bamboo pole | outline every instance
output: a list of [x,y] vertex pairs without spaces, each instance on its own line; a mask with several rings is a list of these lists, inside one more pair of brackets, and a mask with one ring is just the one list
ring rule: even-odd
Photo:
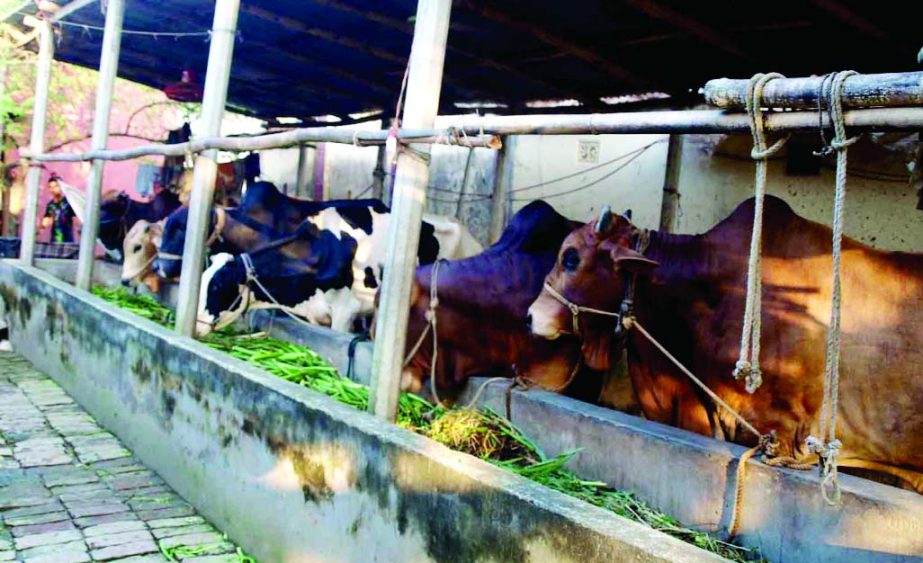
[[[305,128],[270,134],[246,137],[205,137],[178,144],[158,144],[144,145],[124,150],[99,150],[80,153],[67,153],[37,154],[33,160],[44,162],[51,161],[78,162],[97,159],[119,161],[154,155],[165,156],[180,156],[190,153],[197,153],[215,149],[230,152],[245,152],[294,147],[307,142],[329,142],[362,146],[380,146],[385,144],[387,134],[380,134],[374,131],[357,133],[330,128]],[[437,130],[427,134],[419,135],[411,134],[402,139],[403,143],[443,144],[456,146],[498,148],[500,141],[492,135],[462,137],[456,139],[454,130]],[[32,152],[26,154],[31,158]]]
[[503,137],[503,147],[499,149],[495,172],[494,187],[491,199],[491,209],[490,213],[491,219],[488,238],[490,245],[498,241],[501,236],[507,222],[507,206],[512,184],[514,157],[514,149],[517,139],[513,136]]
[[[731,113],[721,110],[682,110],[626,113],[541,115],[484,116],[476,120],[462,118],[442,129],[410,128],[399,130],[398,137],[403,143],[434,144],[498,148],[500,144],[496,136],[517,135],[634,134],[675,134],[749,133],[749,118],[743,113]],[[44,154],[40,151],[28,151],[23,155],[40,162],[58,161],[77,162],[95,159],[112,160],[126,160],[151,155],[176,156],[213,149],[238,152],[290,147],[307,142],[329,142],[371,146],[386,142],[387,131],[348,132],[335,127],[295,129],[281,133],[251,137],[210,137],[172,145],[146,145],[120,151],[94,151],[72,154],[62,153]],[[859,109],[845,112],[846,127],[859,131],[910,131],[923,129],[923,107]],[[816,111],[768,113],[765,118],[766,130],[770,132],[813,131],[819,127]]]
[[[217,173],[217,150],[211,149],[201,154],[196,158],[178,295],[176,330],[185,336],[193,336],[195,326],[204,253]],[[214,136],[219,134],[225,106],[232,62],[240,0],[216,0],[202,108],[202,122],[205,136]]]
[[[97,89],[91,150],[104,150],[108,142],[108,133],[111,108],[120,52],[122,26],[124,18],[125,0],[109,0],[106,15]],[[86,205],[84,221],[82,227],[76,281],[76,287],[85,290],[90,290],[95,259],[96,241],[98,236],[100,215],[100,203],[105,160],[93,160],[89,174],[86,189]]]
[[[405,351],[411,288],[415,275],[422,214],[425,206],[429,174],[429,144],[412,146],[412,151],[399,150],[385,265],[378,314],[369,402],[369,411],[390,421],[395,420]],[[452,0],[418,0],[414,36],[410,59],[406,101],[402,123],[411,128],[433,128],[438,108]]]
[[[903,73],[859,74],[846,79],[842,96],[843,108],[878,107],[904,107],[923,106],[923,72],[907,72]],[[762,93],[762,100],[765,107],[804,110],[816,110],[823,76],[798,78],[779,78],[767,83]],[[709,104],[724,109],[744,110],[749,80],[722,78],[708,81],[701,91]]]
[[669,137],[665,176],[664,180],[659,230],[665,232],[673,232],[675,225],[675,219],[680,197],[679,187],[684,139],[682,135],[674,134]]
[[[30,153],[39,154],[44,150],[47,110],[51,70],[54,53],[54,40],[51,22],[44,20],[38,24],[39,38],[39,52],[37,61],[36,82],[33,109],[33,118],[30,143]],[[30,266],[34,264],[35,245],[37,234],[37,217],[42,169],[30,163],[26,180],[25,203],[23,215],[20,260],[25,264]]]

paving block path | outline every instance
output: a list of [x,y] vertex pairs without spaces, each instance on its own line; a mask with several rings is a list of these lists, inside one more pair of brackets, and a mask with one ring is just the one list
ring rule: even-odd
[[36,370],[27,360],[13,353],[0,351],[0,562],[17,561],[36,563],[76,563],[94,561],[133,563],[163,562],[172,560],[205,563],[238,563],[237,547],[196,513],[195,509],[165,484],[158,475],[141,464],[117,438],[99,426],[91,416],[46,375]]

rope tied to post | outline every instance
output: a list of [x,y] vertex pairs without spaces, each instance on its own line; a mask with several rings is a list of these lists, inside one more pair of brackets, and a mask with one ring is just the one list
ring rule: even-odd
[[750,158],[756,161],[754,215],[748,265],[745,307],[739,357],[732,374],[736,379],[745,379],[747,393],[753,393],[763,383],[759,364],[761,324],[761,252],[763,211],[767,176],[768,158],[780,150],[787,140],[788,136],[783,137],[770,146],[767,145],[764,118],[761,105],[763,89],[769,81],[784,77],[778,73],[758,74],[753,76],[748,85],[746,100],[746,109],[750,119],[750,127],[754,143]]
[[427,325],[404,360],[403,367],[408,365],[419,350],[429,333],[432,332],[433,345],[430,366],[430,379],[433,396],[438,407],[445,407],[438,394],[436,375],[436,369],[438,354],[438,324],[437,311],[439,306],[438,289],[438,276],[440,267],[445,260],[440,259],[433,263],[431,276],[429,305],[425,315]]
[[820,437],[810,436],[805,441],[810,451],[819,457],[822,480],[820,487],[823,498],[830,505],[839,504],[841,493],[837,478],[838,474],[837,463],[842,444],[836,437],[839,378],[839,368],[841,337],[841,265],[847,165],[847,148],[857,141],[858,137],[847,138],[842,106],[842,92],[846,80],[857,73],[853,71],[842,71],[834,76],[830,87],[828,108],[834,129],[834,137],[830,144],[837,156],[832,233],[832,265],[831,314],[826,341],[823,399],[820,420]]

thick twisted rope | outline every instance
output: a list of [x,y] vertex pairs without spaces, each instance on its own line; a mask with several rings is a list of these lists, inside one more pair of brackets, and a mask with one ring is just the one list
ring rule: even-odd
[[784,77],[779,73],[756,74],[749,82],[746,99],[746,107],[750,120],[750,126],[754,144],[750,157],[756,161],[754,215],[749,257],[746,299],[739,358],[732,375],[737,379],[745,378],[747,392],[752,393],[762,384],[761,370],[759,365],[761,322],[761,248],[763,212],[767,174],[768,158],[777,152],[787,142],[787,137],[781,138],[771,146],[767,146],[761,102],[763,89],[770,80]]
[[836,73],[830,89],[829,109],[835,135],[831,145],[837,154],[834,209],[832,231],[832,293],[831,315],[826,342],[823,400],[820,421],[820,437],[809,436],[806,441],[808,448],[819,457],[821,464],[821,494],[829,505],[837,505],[841,497],[837,476],[837,460],[842,444],[836,437],[841,335],[841,262],[847,167],[847,150],[859,137],[847,138],[842,107],[842,92],[846,79],[856,74],[853,70]]

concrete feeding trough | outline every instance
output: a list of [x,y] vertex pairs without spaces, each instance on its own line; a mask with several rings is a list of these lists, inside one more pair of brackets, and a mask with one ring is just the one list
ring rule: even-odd
[[[161,470],[159,457],[176,445],[164,476],[245,546],[250,545],[234,532],[241,529],[226,499],[200,498],[187,474],[203,475],[203,468],[184,459],[190,455],[217,456],[225,471],[254,474],[254,465],[240,445],[258,452],[265,465],[283,466],[292,459],[314,460],[309,448],[261,451],[259,438],[235,432],[235,421],[247,428],[246,418],[236,419],[214,413],[259,413],[260,424],[269,426],[274,441],[281,431],[288,445],[299,432],[318,433],[311,427],[323,419],[297,400],[307,392],[312,406],[320,399],[299,387],[295,396],[289,396],[290,385],[108,306],[33,269],[5,263],[0,268],[0,284],[16,348],[54,376],[110,428],[122,427],[94,409],[96,393],[72,389],[86,375],[79,369],[72,384],[67,383],[75,369],[71,347],[79,345],[81,362],[91,374],[98,374],[100,365],[114,366],[122,392],[131,394],[140,422],[124,430],[124,438],[143,456],[150,440],[142,427],[170,402],[171,392],[183,395],[175,404],[211,420],[208,431],[192,427],[203,421],[182,423],[182,432],[194,432],[202,450],[192,450],[169,429],[157,431],[164,445],[153,448],[156,460],[143,459]],[[721,529],[729,522],[738,459],[745,448],[539,390],[512,392],[512,419],[550,455],[581,449],[569,464],[579,475],[631,491],[687,525],[710,531]],[[911,561],[923,558],[923,496],[849,475],[840,475],[843,497],[841,507],[830,507],[820,498],[817,472],[783,470],[750,461],[742,500],[741,543],[758,548],[770,561]],[[346,374],[350,336],[319,328],[311,328],[260,313],[251,321],[261,329],[273,325],[273,335],[309,346]],[[433,467],[472,462],[419,436],[408,437],[372,419],[376,437],[360,439],[380,442],[395,432],[427,452],[440,456]],[[367,416],[339,405],[323,408],[348,419],[350,431],[325,429],[318,435],[328,440],[323,452],[339,451],[339,438],[366,431],[350,425]],[[106,322],[116,333],[105,335],[90,330],[89,342],[82,344],[83,334],[61,329],[72,316]],[[356,348],[352,371],[354,379],[368,381],[372,346],[362,342]],[[505,385],[488,386],[479,403],[503,412]],[[39,265],[65,280],[73,278],[73,262],[40,260]],[[119,282],[116,269],[97,267],[98,282],[111,285]],[[23,318],[24,309],[51,306],[65,312]],[[191,394],[193,388],[214,406],[206,417]],[[517,509],[495,514],[498,522],[523,520]],[[146,383],[138,378],[137,359],[143,358],[141,372],[156,370]],[[127,347],[112,344],[133,334],[139,342]],[[143,400],[144,394],[174,388],[170,393]],[[250,393],[270,393],[261,406]],[[562,511],[574,501],[557,494]],[[421,486],[433,487],[431,475],[421,479]],[[209,483],[204,490],[234,490]],[[362,462],[373,460],[364,444]],[[239,446],[220,447],[220,440],[230,440]],[[546,552],[573,558],[575,552]],[[295,506],[288,497],[278,508]],[[171,297],[168,290],[160,298],[169,304]],[[480,380],[474,379],[468,389],[478,388]],[[109,354],[124,353],[125,358],[109,358]],[[432,510],[444,511],[430,499]],[[354,437],[344,438],[347,450]],[[311,511],[311,523],[321,516]],[[206,504],[219,504],[212,513]],[[423,550],[428,556],[438,558],[437,553]],[[175,383],[168,374],[181,376]],[[392,463],[391,470],[405,470]],[[157,355],[169,351],[169,359]],[[603,558],[617,559],[613,552]],[[19,304],[24,297],[31,305]]]
[[194,506],[255,557],[267,561],[489,561],[585,561],[590,560],[707,561],[720,559],[700,549],[537,484],[344,405],[302,387],[280,379],[106,303],[39,270],[5,260],[0,265],[0,297],[15,349],[56,381]]

